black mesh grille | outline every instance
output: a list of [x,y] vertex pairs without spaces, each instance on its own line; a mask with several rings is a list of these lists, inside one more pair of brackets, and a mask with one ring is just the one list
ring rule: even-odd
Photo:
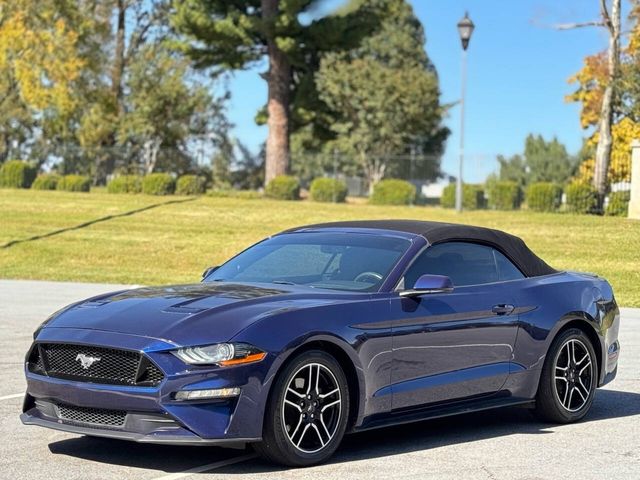
[[126,416],[126,412],[122,411],[80,407],[57,404],[59,418],[65,421],[76,423],[85,424],[88,426],[114,427],[116,428],[124,426]]
[[137,383],[148,383],[152,385],[156,385],[160,383],[164,378],[163,374],[154,364],[149,362],[142,375],[139,379]]
[[165,375],[146,357],[137,352],[100,347],[68,344],[51,344],[43,343],[36,345],[29,360],[29,370],[35,373],[45,374],[52,377],[99,383],[141,386],[157,386],[163,379]]

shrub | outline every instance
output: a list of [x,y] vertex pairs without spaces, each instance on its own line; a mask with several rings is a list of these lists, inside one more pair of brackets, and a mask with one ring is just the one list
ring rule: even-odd
[[343,182],[339,180],[331,178],[315,178],[310,185],[310,195],[312,200],[320,202],[338,202],[340,203],[345,202],[348,191],[347,185]]
[[369,203],[381,205],[408,205],[413,204],[416,198],[416,189],[414,185],[406,181],[398,179],[386,179],[379,182],[374,186],[373,193],[370,198]]
[[265,189],[265,196],[269,198],[284,200],[298,200],[300,197],[300,186],[298,180],[294,177],[285,175],[281,175],[274,178],[268,183]]
[[619,191],[617,192],[612,192],[609,196],[609,201],[605,211],[605,215],[612,216],[628,216],[628,209],[630,198],[630,191]]
[[70,174],[72,175],[66,175],[60,178],[56,186],[57,190],[73,192],[89,192],[91,185],[91,178],[86,176],[78,175]]
[[30,188],[36,177],[37,169],[29,163],[17,160],[8,160],[0,168],[0,187],[11,188]]
[[175,180],[169,173],[153,173],[144,177],[142,181],[142,192],[149,195],[170,195],[174,193],[175,189]]
[[[462,201],[464,209],[471,210],[484,208],[485,204],[484,197],[484,190],[480,185],[468,184],[463,184],[463,197]],[[446,208],[455,208],[456,187],[456,183],[452,183],[444,188],[440,204]]]
[[515,182],[507,181],[498,181],[487,184],[488,202],[490,208],[498,210],[517,210],[520,206],[522,195],[521,187]]
[[142,189],[142,177],[135,175],[121,175],[114,178],[108,183],[107,188],[107,193],[141,193]]
[[183,175],[178,179],[176,187],[176,194],[181,195],[199,195],[205,193],[206,189],[206,182],[204,178],[200,176],[194,175]]
[[583,214],[592,212],[595,209],[597,197],[596,192],[591,185],[576,183],[572,183],[567,186],[565,190],[566,198],[567,211],[575,213],[579,213]]
[[558,185],[546,182],[532,183],[527,189],[526,194],[526,199],[528,208],[535,211],[544,212],[550,212],[557,211],[561,205],[562,195],[562,188]]
[[60,177],[55,174],[42,174],[37,176],[31,187],[32,189],[39,190],[56,190],[58,182],[60,181]]

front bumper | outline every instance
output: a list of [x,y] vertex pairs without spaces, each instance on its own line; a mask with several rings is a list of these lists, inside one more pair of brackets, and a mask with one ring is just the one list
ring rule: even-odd
[[[21,420],[24,424],[42,426],[75,433],[149,443],[240,446],[246,443],[259,441],[261,437],[265,392],[263,381],[270,363],[269,358],[255,364],[232,367],[193,367],[185,364],[168,351],[176,346],[144,337],[77,329],[45,328],[38,337],[38,341],[72,343],[106,347],[139,350],[151,359],[165,374],[165,379],[156,387],[143,387],[90,383],[50,377],[33,373],[26,369],[27,389]],[[221,388],[240,387],[242,393],[236,398],[204,401],[176,401],[173,396],[177,391]],[[120,412],[124,419],[116,426],[68,418],[60,414],[61,408],[85,410],[90,409],[100,412]]]
[[[146,443],[177,445],[217,445],[229,448],[243,448],[248,443],[259,441],[261,438],[230,438],[208,439],[199,437],[167,416],[131,413],[127,413],[125,423],[122,429],[108,429],[93,425],[77,423],[61,419],[55,403],[38,401],[39,407],[33,406],[19,416],[23,424],[40,426],[54,429],[70,433]],[[31,402],[32,398],[27,397],[25,402]]]

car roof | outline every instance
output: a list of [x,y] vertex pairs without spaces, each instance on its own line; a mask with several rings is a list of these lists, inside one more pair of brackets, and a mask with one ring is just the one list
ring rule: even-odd
[[288,230],[282,233],[304,232],[324,230],[343,231],[375,230],[393,232],[402,232],[425,238],[432,245],[445,242],[457,241],[479,243],[493,247],[500,251],[506,256],[527,276],[538,276],[551,274],[557,272],[531,251],[523,240],[518,237],[499,230],[482,227],[460,224],[430,221],[408,220],[394,220],[365,220],[334,222],[308,225]]

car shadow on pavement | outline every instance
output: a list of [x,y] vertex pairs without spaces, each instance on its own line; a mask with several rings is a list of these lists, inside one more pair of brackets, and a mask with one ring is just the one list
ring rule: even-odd
[[[526,408],[511,407],[420,422],[348,435],[329,463],[338,463],[401,454],[515,434],[553,434],[548,428],[554,425],[537,421]],[[140,444],[114,440],[86,437],[78,437],[50,443],[49,448],[54,455],[65,455],[96,462],[162,471],[170,473],[182,471],[206,464],[223,461],[243,454],[242,450],[233,450],[214,447],[186,447]],[[640,415],[640,394],[613,390],[598,390],[592,409],[582,423],[589,423],[607,419]],[[216,473],[224,474],[266,473],[283,470],[258,459],[216,469]]]

